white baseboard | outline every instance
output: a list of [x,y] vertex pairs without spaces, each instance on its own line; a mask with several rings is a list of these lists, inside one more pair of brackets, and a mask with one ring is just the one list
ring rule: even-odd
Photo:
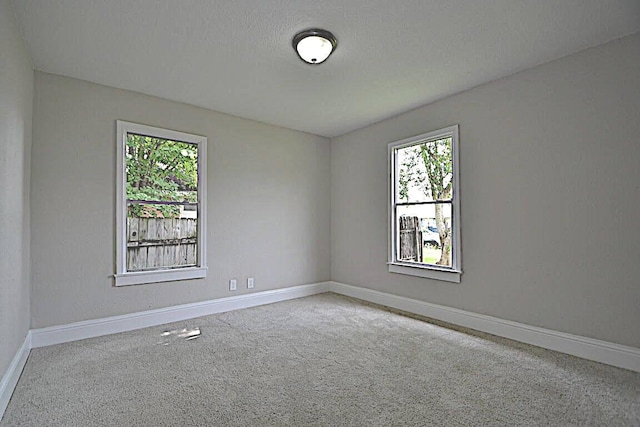
[[[213,300],[158,309],[31,330],[29,337],[29,345],[24,356],[25,360],[29,349],[138,329],[229,311],[246,308],[313,295],[330,291],[413,313],[476,330],[615,366],[640,372],[640,349],[542,328],[448,307],[336,282],[321,282],[224,298]],[[6,385],[11,372],[11,368],[2,380],[0,392],[5,392]],[[19,365],[18,376],[21,371],[23,365]],[[4,395],[0,393],[0,404]]]
[[30,330],[0,382],[0,420],[4,413],[27,360],[30,349],[164,324],[229,311],[252,307],[323,293],[329,291],[480,331],[622,368],[640,372],[640,349],[542,328],[448,307],[336,282],[321,282],[224,298],[105,318]]
[[427,317],[521,342],[630,370],[640,372],[640,349],[585,337],[532,326],[507,320],[416,300],[368,289],[335,282],[331,282],[329,289],[333,292]]
[[31,347],[31,334],[28,332],[23,343],[12,360],[7,370],[0,381],[0,420],[1,420],[26,363]]
[[181,305],[105,318],[90,320],[31,330],[31,347],[35,348],[128,331],[180,321],[213,314],[257,306],[323,293],[329,291],[330,282],[317,283],[223,298],[207,301]]

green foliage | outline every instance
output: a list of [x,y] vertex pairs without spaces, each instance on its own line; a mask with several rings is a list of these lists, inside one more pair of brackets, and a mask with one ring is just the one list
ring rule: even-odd
[[452,194],[452,138],[445,138],[424,143],[420,145],[421,156],[423,160],[428,180],[428,190],[431,194],[432,200],[447,200],[451,198]]
[[[128,134],[126,149],[126,192],[128,200],[197,202],[197,146],[193,144],[134,134]],[[128,208],[128,215],[134,217],[177,217],[179,213],[179,207],[175,205],[147,204],[130,204]]]
[[452,193],[452,138],[445,138],[429,141],[402,149],[402,160],[399,172],[399,198],[409,202],[409,186],[417,187],[433,200],[450,200]]

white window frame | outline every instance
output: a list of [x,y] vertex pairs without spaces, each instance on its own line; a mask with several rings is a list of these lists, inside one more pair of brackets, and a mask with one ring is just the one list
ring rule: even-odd
[[[460,195],[459,162],[459,133],[458,124],[448,127],[397,141],[388,144],[388,164],[389,180],[388,192],[390,196],[388,208],[389,227],[388,234],[388,272],[415,276],[451,282],[460,283],[462,272],[461,233],[460,228]],[[452,174],[453,186],[451,207],[452,207],[452,268],[422,263],[406,262],[398,261],[397,252],[396,214],[397,192],[396,186],[399,171],[396,154],[399,149],[432,140],[441,139],[448,137],[452,137]]]
[[[206,193],[207,137],[139,124],[117,120],[117,131],[116,200],[116,263],[115,286],[122,286],[182,280],[205,278],[207,273],[206,260]],[[128,133],[132,133],[170,140],[196,144],[198,148],[198,200],[197,213],[198,217],[197,232],[197,265],[182,268],[164,269],[130,272],[126,270],[127,245],[126,160],[124,154],[126,150],[127,137]]]

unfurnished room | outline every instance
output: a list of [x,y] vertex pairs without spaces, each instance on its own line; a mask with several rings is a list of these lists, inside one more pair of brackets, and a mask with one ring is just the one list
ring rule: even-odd
[[137,0],[0,0],[0,426],[640,426],[640,2],[636,0],[398,0]]

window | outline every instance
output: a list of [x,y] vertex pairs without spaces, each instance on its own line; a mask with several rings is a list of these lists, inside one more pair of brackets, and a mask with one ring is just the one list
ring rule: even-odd
[[205,252],[206,186],[206,137],[121,121],[117,121],[117,183],[116,218],[117,237],[115,285],[119,286],[200,278],[206,277]]
[[459,187],[458,145],[458,125],[390,143],[388,147],[390,172],[389,243],[389,272],[412,275],[460,283],[461,270]]

